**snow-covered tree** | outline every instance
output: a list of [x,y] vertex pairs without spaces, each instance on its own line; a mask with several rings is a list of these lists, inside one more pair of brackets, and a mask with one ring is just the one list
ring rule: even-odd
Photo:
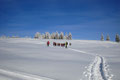
[[116,36],[115,41],[118,42],[120,41],[119,36],[117,33]]
[[68,39],[71,40],[72,39],[72,35],[69,31]]
[[37,31],[34,37],[34,38],[39,39],[41,38],[41,34],[38,32]]
[[51,39],[55,39],[55,33],[52,33],[51,35]]
[[61,32],[59,38],[60,39],[64,39],[64,34],[65,33]]
[[101,41],[104,41],[104,37],[102,33],[101,36]]
[[109,35],[107,35],[106,41],[109,41],[110,39]]
[[67,39],[68,39],[68,36],[66,32],[64,38]]
[[59,34],[60,33],[56,32],[55,37],[55,39],[59,39]]
[[47,32],[45,34],[45,39],[50,39],[50,34],[51,33]]
[[41,35],[39,32],[36,32],[35,36],[34,37],[34,38],[39,39],[72,39],[72,34],[70,32],[68,36],[67,33],[66,33],[65,37],[64,35],[63,31],[62,33],[61,31],[60,36],[58,32],[50,34],[51,33],[47,32],[46,33]]

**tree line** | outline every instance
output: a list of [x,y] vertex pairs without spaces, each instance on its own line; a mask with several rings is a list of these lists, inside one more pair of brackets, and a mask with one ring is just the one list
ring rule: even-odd
[[[118,34],[116,34],[115,39],[116,42],[120,42],[120,39]],[[110,37],[109,34],[107,34],[106,41],[110,41]],[[102,33],[101,36],[101,41],[104,41],[104,37]]]
[[60,34],[57,32],[52,33],[50,34],[49,32],[45,32],[45,34],[41,34],[40,32],[36,32],[34,38],[37,39],[65,39],[72,40],[72,35],[70,31],[68,35],[66,32],[65,36],[63,32],[60,33]]

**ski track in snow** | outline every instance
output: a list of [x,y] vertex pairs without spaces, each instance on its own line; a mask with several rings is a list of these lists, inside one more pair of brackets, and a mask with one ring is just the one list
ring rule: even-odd
[[0,74],[1,74],[12,77],[17,78],[21,80],[53,80],[55,79],[45,78],[47,77],[42,77],[35,75],[25,73],[21,73],[9,71],[8,70],[0,69]]
[[95,59],[92,64],[90,64],[87,70],[87,72],[83,72],[84,75],[88,77],[88,80],[112,80],[113,75],[111,74],[110,73],[108,67],[108,65],[107,65],[105,60],[104,57],[97,55],[94,54],[94,55],[90,53],[83,51],[75,49],[69,48],[68,49],[78,52],[85,54],[91,55],[96,57],[95,58]]
[[71,48],[68,48],[68,49],[78,52],[85,54],[91,55],[94,56],[94,55],[87,52],[75,49]]

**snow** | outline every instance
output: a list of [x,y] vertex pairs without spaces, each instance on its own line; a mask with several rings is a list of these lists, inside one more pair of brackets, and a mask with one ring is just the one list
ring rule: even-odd
[[96,56],[94,62],[91,64],[90,65],[88,69],[87,75],[89,76],[89,80],[95,80],[99,79],[100,80],[112,80],[112,75],[110,75],[107,65],[105,62],[104,58],[99,56]]
[[[84,40],[49,40],[51,44],[48,48],[46,45],[47,39],[41,39],[43,40],[38,39],[24,38],[5,39],[4,37],[4,39],[0,39],[0,80],[119,80],[120,78],[119,76],[120,72],[119,68],[120,66],[120,43],[113,42],[107,41]],[[53,42],[57,42],[61,43],[65,42],[67,41],[73,44],[67,48],[56,46],[56,47],[52,45]]]

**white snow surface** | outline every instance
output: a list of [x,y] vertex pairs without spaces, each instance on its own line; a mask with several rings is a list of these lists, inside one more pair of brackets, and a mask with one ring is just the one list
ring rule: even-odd
[[[47,39],[39,40],[40,39],[22,38],[7,39],[3,38],[5,39],[0,39],[0,80],[120,80],[120,54],[120,43],[113,42],[107,41],[84,40],[48,40],[50,41],[50,45],[48,48],[46,45]],[[56,46],[52,46],[53,42],[62,43],[66,42],[71,43],[73,44],[67,48]]]

